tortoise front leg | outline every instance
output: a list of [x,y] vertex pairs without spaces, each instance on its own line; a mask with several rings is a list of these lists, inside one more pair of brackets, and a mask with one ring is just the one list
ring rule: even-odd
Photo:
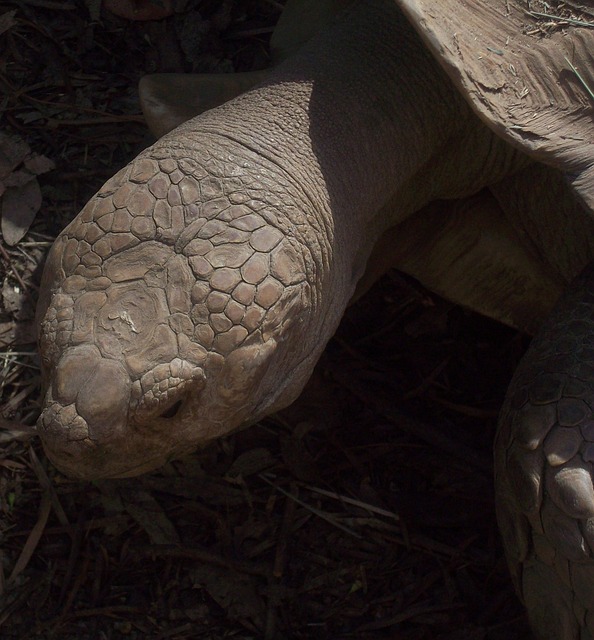
[[592,480],[594,452],[594,263],[576,279],[532,342],[511,383],[502,413],[495,448],[496,487],[498,518],[510,567],[518,592],[525,603],[534,632],[539,640],[592,640],[594,636],[594,489]]

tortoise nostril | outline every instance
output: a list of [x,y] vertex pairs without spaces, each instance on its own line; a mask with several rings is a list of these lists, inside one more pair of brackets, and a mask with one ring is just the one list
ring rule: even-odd
[[160,417],[168,419],[175,417],[178,413],[183,403],[182,400],[179,400],[165,410],[160,414]]

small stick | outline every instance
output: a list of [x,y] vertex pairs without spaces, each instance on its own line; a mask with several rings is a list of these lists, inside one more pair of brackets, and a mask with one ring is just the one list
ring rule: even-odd
[[271,481],[262,474],[258,476],[264,481],[286,496],[318,517],[324,520],[333,526],[356,538],[363,538],[360,534],[351,528],[345,526],[326,513],[308,504],[282,488]]
[[581,20],[564,17],[551,14],[532,11],[525,12],[533,17],[541,17],[554,20],[558,22],[563,22],[589,28],[594,28],[594,22],[583,21]]
[[591,98],[594,100],[594,93],[588,85],[577,69],[566,56],[564,56],[565,60],[570,66],[572,70],[580,81]]

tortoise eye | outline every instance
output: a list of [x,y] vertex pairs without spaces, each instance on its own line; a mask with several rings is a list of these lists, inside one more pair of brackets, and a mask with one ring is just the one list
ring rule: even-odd
[[160,415],[161,418],[170,419],[176,416],[181,408],[183,404],[183,400],[178,400],[172,405],[163,411]]

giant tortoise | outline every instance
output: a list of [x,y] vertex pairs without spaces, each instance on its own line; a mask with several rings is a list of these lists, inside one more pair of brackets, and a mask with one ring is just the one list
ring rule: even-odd
[[[516,0],[362,0],[351,3],[336,19],[246,93],[177,126],[107,182],[55,242],[45,268],[39,305],[40,345],[46,387],[38,428],[49,457],[67,474],[87,479],[137,475],[287,405],[298,395],[353,295],[384,269],[395,265],[446,297],[536,335],[510,386],[495,447],[498,517],[512,574],[538,639],[594,640],[594,422],[590,405],[594,400],[594,271],[586,266],[594,256],[594,107],[589,87],[594,86],[594,37],[587,8],[575,12],[549,32],[534,27],[534,15]],[[143,88],[148,111],[158,120],[157,80]]]

